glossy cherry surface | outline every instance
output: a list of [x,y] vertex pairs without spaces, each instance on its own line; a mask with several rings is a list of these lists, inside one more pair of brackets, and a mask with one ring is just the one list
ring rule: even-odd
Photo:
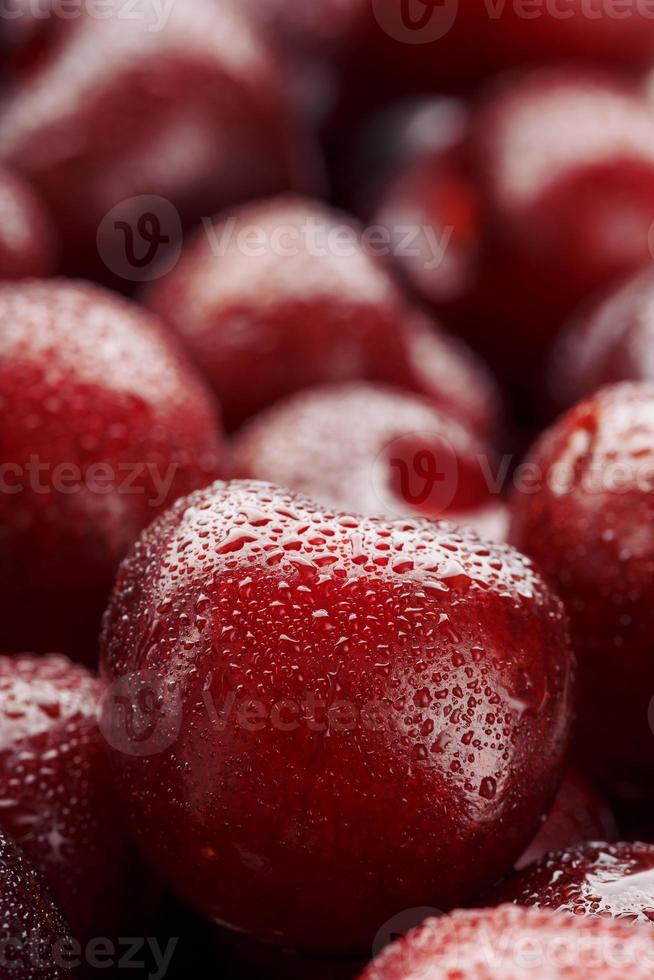
[[374,384],[354,383],[309,389],[288,398],[257,417],[237,434],[234,445],[234,468],[237,476],[267,481],[305,494],[325,506],[370,515],[441,517],[475,525],[476,517],[483,526],[495,517],[501,529],[505,509],[498,498],[491,495],[489,475],[495,471],[494,451],[469,429],[422,398],[409,393]]
[[556,914],[550,911],[505,905],[500,908],[460,912],[445,917],[429,919],[421,926],[383,951],[363,973],[361,980],[416,980],[420,977],[438,980],[525,980],[532,977],[550,980],[620,980],[626,976],[639,980],[650,978],[654,959],[654,934],[648,929],[638,929],[628,924],[596,918]]
[[652,751],[652,711],[650,703],[654,686],[654,665],[651,657],[654,551],[652,480],[654,476],[654,386],[642,383],[608,386],[574,408],[542,436],[528,458],[535,483],[514,494],[511,541],[537,562],[565,602],[571,621],[573,644],[579,664],[578,743],[589,770],[618,791],[647,790],[654,770]]
[[[266,483],[219,483],[177,503],[149,528],[122,567],[103,628],[103,675],[124,698],[132,685],[150,684],[158,694],[147,756],[114,751],[114,762],[136,836],[151,862],[186,901],[219,923],[296,948],[341,955],[363,951],[384,921],[400,909],[422,905],[454,906],[503,873],[521,853],[556,791],[567,740],[571,704],[570,651],[562,607],[525,558],[506,546],[486,544],[469,529],[417,520],[391,522],[336,513]],[[124,704],[116,706],[118,730]]]
[[5,168],[0,168],[0,280],[15,280],[48,275],[54,270],[56,258],[55,236],[50,219],[38,197],[23,179]]
[[6,651],[59,649],[95,662],[100,618],[119,562],[143,527],[176,497],[211,481],[221,471],[222,445],[209,395],[154,317],[138,307],[93,286],[58,281],[0,286],[0,455],[2,486],[0,497],[0,581],[2,609],[0,639]]
[[112,787],[104,739],[96,722],[101,690],[100,682],[85,668],[57,655],[0,657],[0,824],[18,843],[35,864],[64,913],[76,940],[82,944],[99,936],[115,937],[135,927],[134,916],[137,910],[145,915],[143,904],[151,888],[150,878],[137,860],[123,827],[121,810]]
[[0,831],[0,937],[3,953],[2,972],[10,980],[71,980],[73,974],[66,965],[71,952],[69,928],[47,891],[40,876],[14,841],[4,833]]
[[360,378],[383,380],[419,391],[488,432],[498,423],[498,397],[492,382],[468,351],[439,333],[407,307],[406,302],[386,268],[368,254],[361,240],[362,231],[352,219],[311,200],[284,197],[246,206],[218,217],[209,233],[201,232],[186,248],[179,265],[149,291],[148,304],[176,329],[213,387],[230,428],[284,396],[308,386]]

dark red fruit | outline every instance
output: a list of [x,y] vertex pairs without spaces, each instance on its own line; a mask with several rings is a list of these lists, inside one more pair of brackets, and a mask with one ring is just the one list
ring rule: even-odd
[[500,541],[506,534],[508,518],[500,499],[491,495],[491,482],[496,471],[494,451],[469,429],[424,400],[409,393],[374,384],[352,383],[311,389],[292,396],[257,417],[237,435],[234,446],[234,470],[237,476],[267,481],[305,494],[325,506],[367,515],[418,516],[438,519],[448,515],[452,520],[486,528],[496,522]]
[[[71,19],[50,15],[22,57],[25,67],[18,71],[15,87],[0,111],[0,158],[31,178],[52,211],[64,243],[65,269],[76,274],[125,275],[128,280],[149,278],[140,262],[176,233],[175,208],[186,225],[232,201],[293,186],[304,179],[304,152],[291,130],[282,79],[270,53],[238,5],[230,0],[202,0],[158,6],[146,0],[135,0],[126,16],[123,2],[103,7],[102,18],[90,13]],[[112,220],[102,225],[103,217],[120,205]]]
[[549,372],[549,386],[551,399],[557,406],[566,407],[592,394],[603,385],[623,381],[654,381],[654,277],[649,270],[633,276],[623,285],[606,296],[584,315],[579,316],[562,336],[554,351]]
[[571,707],[570,652],[562,606],[523,557],[506,546],[485,544],[470,530],[418,520],[387,521],[335,513],[266,483],[219,483],[178,502],[147,531],[122,567],[103,629],[103,673],[117,696],[115,727],[120,731],[130,689],[136,711],[144,684],[155,691],[149,756],[114,752],[114,761],[137,839],[151,862],[182,898],[216,922],[283,945],[335,956],[364,951],[382,923],[401,909],[427,905],[452,907],[501,875],[521,853],[554,795],[565,752]]
[[60,649],[95,662],[100,618],[119,562],[143,528],[177,497],[211,481],[220,472],[222,444],[208,395],[152,315],[96,287],[53,281],[0,287],[0,591],[1,595],[0,644],[8,651]]
[[0,657],[0,825],[11,834],[42,873],[53,895],[63,910],[76,940],[82,944],[99,936],[117,936],[134,925],[128,914],[142,908],[151,881],[136,859],[122,826],[121,812],[111,785],[105,743],[96,722],[101,685],[83,666],[75,665],[62,656],[20,656],[14,658]]
[[32,865],[15,843],[0,831],[0,967],[6,980],[70,980],[73,975],[68,966],[72,951],[69,928],[44,887],[42,880]]
[[387,381],[424,393],[459,416],[488,431],[497,425],[498,403],[494,385],[467,352],[435,332],[409,310],[387,270],[368,255],[361,241],[361,231],[349,217],[327,210],[320,203],[299,199],[280,198],[243,207],[231,215],[222,215],[208,232],[203,231],[188,248],[177,267],[150,291],[149,304],[173,325],[212,384],[230,428],[284,396],[311,385],[361,378]]
[[654,934],[648,929],[636,929],[628,924],[592,917],[579,917],[557,914],[550,911],[505,905],[495,909],[456,912],[450,916],[432,919],[383,951],[364,973],[361,980],[416,980],[423,977],[432,980],[541,980],[607,980],[650,980],[654,966]]
[[648,789],[654,772],[652,695],[654,691],[654,662],[651,655],[651,640],[654,624],[654,385],[624,384],[603,389],[571,410],[539,440],[529,458],[535,482],[514,495],[511,540],[538,563],[564,600],[571,619],[573,646],[580,663],[578,741],[588,769],[616,790]]
[[55,239],[50,220],[35,193],[20,177],[4,168],[0,168],[0,280],[17,280],[23,278],[45,276],[55,269]]
[[575,844],[591,840],[614,840],[617,836],[617,829],[613,815],[608,805],[590,783],[575,770],[568,771],[549,814],[537,836],[515,866],[520,869],[538,860],[549,852],[560,851]]
[[601,843],[592,842],[580,844],[558,853],[549,853],[539,861],[514,876],[500,889],[498,900],[573,913],[578,916],[603,916],[635,923],[652,923],[654,919],[654,845],[642,843]]

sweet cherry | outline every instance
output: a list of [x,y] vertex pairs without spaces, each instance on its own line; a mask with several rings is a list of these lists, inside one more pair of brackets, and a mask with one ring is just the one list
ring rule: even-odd
[[96,287],[57,280],[0,286],[0,589],[1,593],[0,642],[5,651],[60,649],[95,663],[100,620],[117,566],[143,527],[178,496],[212,481],[221,472],[223,447],[209,395],[154,316],[134,305]]
[[650,655],[654,608],[652,568],[654,561],[654,385],[625,383],[603,389],[574,408],[541,437],[528,459],[535,484],[513,494],[511,541],[537,562],[562,597],[570,615],[573,644],[579,663],[579,699],[578,742],[588,770],[619,792],[648,791],[654,769],[651,698],[654,687],[654,664]]
[[54,270],[56,259],[55,235],[49,217],[38,197],[23,179],[5,168],[0,168],[0,280],[16,280],[31,277],[46,276]]
[[387,521],[335,512],[265,483],[218,483],[179,502],[151,525],[122,566],[104,624],[102,671],[118,697],[106,701],[107,725],[122,730],[129,691],[138,718],[145,688],[150,691],[148,755],[114,751],[113,759],[133,830],[146,856],[180,897],[214,921],[259,938],[318,953],[344,956],[363,952],[384,921],[403,909],[421,906],[453,907],[504,873],[524,849],[556,791],[566,747],[571,708],[570,653],[566,620],[559,602],[527,560],[508,546],[487,544],[469,529],[423,520]]

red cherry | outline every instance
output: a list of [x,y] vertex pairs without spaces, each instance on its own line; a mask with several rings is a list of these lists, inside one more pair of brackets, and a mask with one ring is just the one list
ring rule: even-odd
[[496,470],[493,451],[471,431],[424,400],[408,393],[372,384],[352,383],[307,390],[291,397],[258,416],[237,435],[234,446],[234,470],[237,476],[267,481],[303,493],[325,506],[370,515],[444,517],[474,525],[478,519],[484,527],[493,517],[502,531],[505,510],[499,499],[491,497],[490,482]]
[[652,569],[654,553],[652,480],[654,476],[654,385],[624,384],[603,389],[571,411],[542,436],[528,459],[535,483],[513,494],[511,540],[538,563],[564,600],[571,619],[573,645],[580,664],[578,743],[589,769],[615,789],[648,788],[654,771],[650,701],[654,687],[654,665],[650,654],[654,604]]
[[66,967],[72,952],[69,928],[44,887],[41,877],[13,840],[0,830],[0,942],[2,946],[2,975],[13,980],[70,980],[74,974]]
[[7,651],[20,651],[27,644],[38,652],[58,648],[95,660],[99,622],[117,566],[143,527],[180,495],[211,481],[220,471],[222,446],[208,395],[152,315],[96,287],[52,281],[0,287],[0,469],[0,587],[3,609],[0,619],[0,642]]
[[654,296],[654,277],[650,271],[637,274],[604,297],[587,312],[576,319],[562,335],[553,353],[549,374],[550,396],[557,406],[566,407],[592,394],[603,385],[623,381],[654,381]]
[[61,656],[24,656],[0,658],[0,821],[39,869],[66,916],[76,940],[82,944],[98,936],[118,936],[119,930],[133,926],[127,910],[134,913],[146,896],[151,882],[137,861],[122,827],[121,812],[111,785],[104,740],[97,725],[97,711],[101,688],[99,681],[86,670]]
[[0,280],[17,280],[23,278],[45,276],[53,271],[55,263],[55,239],[49,218],[36,194],[20,177],[4,168],[0,168]]
[[498,900],[573,913],[578,916],[604,916],[629,922],[650,923],[654,920],[654,844],[617,842],[613,844],[591,842],[579,844],[562,852],[546,854],[540,861],[515,874],[499,891]]
[[626,976],[635,980],[650,980],[654,960],[654,936],[649,929],[637,929],[629,924],[597,918],[555,914],[550,911],[505,905],[495,909],[459,911],[449,916],[431,919],[383,951],[364,973],[361,980],[412,980],[419,977],[441,980],[527,980],[533,977],[554,980],[621,980]]
[[[159,9],[148,0],[135,0],[127,17],[120,2],[100,18],[88,12],[72,20],[50,16],[22,57],[25,65],[0,113],[0,158],[31,178],[51,209],[65,244],[65,270],[108,278],[108,271],[131,280],[147,280],[152,263],[139,264],[152,247],[156,258],[166,238],[171,245],[179,233],[176,209],[186,225],[232,201],[285,188],[305,182],[305,149],[292,129],[284,86],[278,67],[247,17],[232,0],[196,0],[191,4],[173,3]],[[115,208],[119,209],[104,225],[102,220]]]
[[360,241],[361,231],[349,217],[330,211],[317,202],[279,197],[264,203],[251,204],[218,219],[209,233],[202,232],[187,249],[177,268],[150,290],[149,305],[173,325],[212,384],[231,428],[283,396],[312,385],[361,378],[384,380],[417,390],[487,431],[497,426],[498,404],[494,386],[466,351],[427,328],[406,306],[389,273],[368,254]]
[[118,694],[115,726],[120,729],[130,688],[137,712],[143,687],[153,690],[147,756],[114,751],[114,762],[138,840],[153,865],[183,899],[214,921],[276,943],[325,954],[349,955],[364,950],[383,922],[400,909],[424,905],[453,906],[498,877],[517,859],[554,794],[565,751],[571,707],[567,626],[559,603],[525,559],[507,546],[485,544],[469,529],[417,520],[387,521],[335,513],[266,483],[217,484],[177,503],[147,531],[122,567],[103,629],[103,672]]
[[538,860],[549,852],[560,851],[575,844],[591,840],[614,840],[617,836],[617,829],[613,815],[608,805],[589,782],[576,771],[569,769],[550,812],[537,836],[517,863],[516,868],[520,869]]

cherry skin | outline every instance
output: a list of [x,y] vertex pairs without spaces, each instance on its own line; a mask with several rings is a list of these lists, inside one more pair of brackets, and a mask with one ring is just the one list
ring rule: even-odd
[[560,851],[579,843],[591,840],[614,840],[618,837],[617,827],[612,813],[607,803],[583,776],[574,770],[569,770],[566,775],[550,812],[537,835],[515,866],[520,869],[538,860],[549,852]]
[[83,945],[93,937],[122,935],[136,924],[131,919],[149,894],[156,895],[149,877],[141,866],[122,826],[121,810],[112,787],[104,739],[96,721],[102,685],[87,669],[58,655],[0,657],[0,822],[4,830],[13,836],[41,873],[64,913],[76,940]]
[[549,392],[551,403],[564,409],[590,395],[604,385],[625,381],[654,381],[654,276],[648,270],[635,274],[617,288],[612,290],[575,319],[563,333],[553,352],[549,372]]
[[629,922],[651,924],[654,919],[654,845],[635,842],[604,843],[600,842],[586,842],[560,852],[552,852],[512,877],[498,892],[498,900],[504,902],[511,901],[518,905],[526,905],[572,913],[578,916],[604,916]]
[[652,571],[654,556],[652,479],[654,455],[654,385],[625,383],[603,389],[574,408],[541,437],[529,457],[530,468],[536,475],[534,484],[513,495],[510,540],[537,562],[563,599],[570,616],[573,644],[579,663],[578,744],[588,770],[619,794],[646,791],[654,772],[650,701],[654,684],[654,667],[650,653],[654,601]]
[[648,929],[638,929],[628,924],[594,917],[579,917],[519,906],[504,905],[499,908],[456,912],[449,916],[429,919],[421,926],[382,951],[363,974],[360,980],[412,980],[419,977],[442,980],[525,980],[545,977],[549,980],[620,980],[626,976],[639,980],[650,978],[654,959],[654,934]]
[[25,278],[46,276],[54,270],[56,250],[54,232],[49,217],[37,196],[25,181],[17,175],[4,168],[0,168],[0,280],[17,280]]
[[469,353],[427,326],[407,305],[387,270],[367,253],[360,239],[361,231],[351,219],[310,200],[281,197],[243,207],[217,218],[210,235],[202,232],[190,243],[177,267],[149,290],[148,304],[174,327],[214,388],[229,429],[284,396],[311,385],[361,378],[383,380],[419,391],[487,431],[497,426],[498,398],[492,382]]
[[[334,512],[268,484],[238,482],[216,484],[178,502],[149,528],[122,567],[103,626],[102,676],[118,692],[115,727],[120,731],[130,690],[138,713],[143,686],[151,689],[150,755],[112,754],[135,836],[151,864],[185,901],[216,922],[265,940],[324,955],[355,956],[365,950],[382,923],[401,908],[455,905],[509,868],[525,847],[555,793],[566,748],[571,705],[570,654],[566,621],[560,604],[527,560],[507,546],[486,544],[469,529],[421,520],[386,521]],[[113,701],[106,699],[109,727]]]
[[155,318],[143,310],[96,287],[59,281],[33,282],[0,286],[0,460],[3,491],[0,495],[0,589],[2,596],[0,643],[8,653],[29,647],[39,653],[55,647],[95,663],[100,620],[117,566],[143,527],[180,495],[210,482],[221,472],[223,448],[210,397]]
[[[155,261],[139,265],[153,243],[157,260],[179,234],[178,220],[187,225],[233,201],[304,184],[310,151],[294,129],[279,67],[252,23],[233,0],[195,0],[193,4],[172,3],[163,16],[149,0],[136,0],[126,18],[121,2],[98,18],[88,11],[73,19],[53,16],[39,22],[38,31],[21,56],[14,84],[0,111],[0,158],[30,178],[50,208],[64,243],[64,268],[67,273],[109,279],[111,273],[130,282],[148,280]],[[132,227],[133,250],[119,223]]]
[[2,967],[4,976],[13,980],[72,980],[73,974],[67,965],[72,951],[69,928],[44,886],[42,879],[31,863],[12,839],[0,830],[0,940],[3,952]]
[[491,496],[488,474],[495,471],[494,451],[466,427],[418,396],[383,386],[354,382],[306,390],[286,399],[255,418],[238,433],[233,446],[233,471],[240,477],[267,481],[305,494],[325,506],[370,515],[444,517],[475,526],[477,520],[483,529],[496,521],[500,541],[508,527],[508,518],[501,502]]

